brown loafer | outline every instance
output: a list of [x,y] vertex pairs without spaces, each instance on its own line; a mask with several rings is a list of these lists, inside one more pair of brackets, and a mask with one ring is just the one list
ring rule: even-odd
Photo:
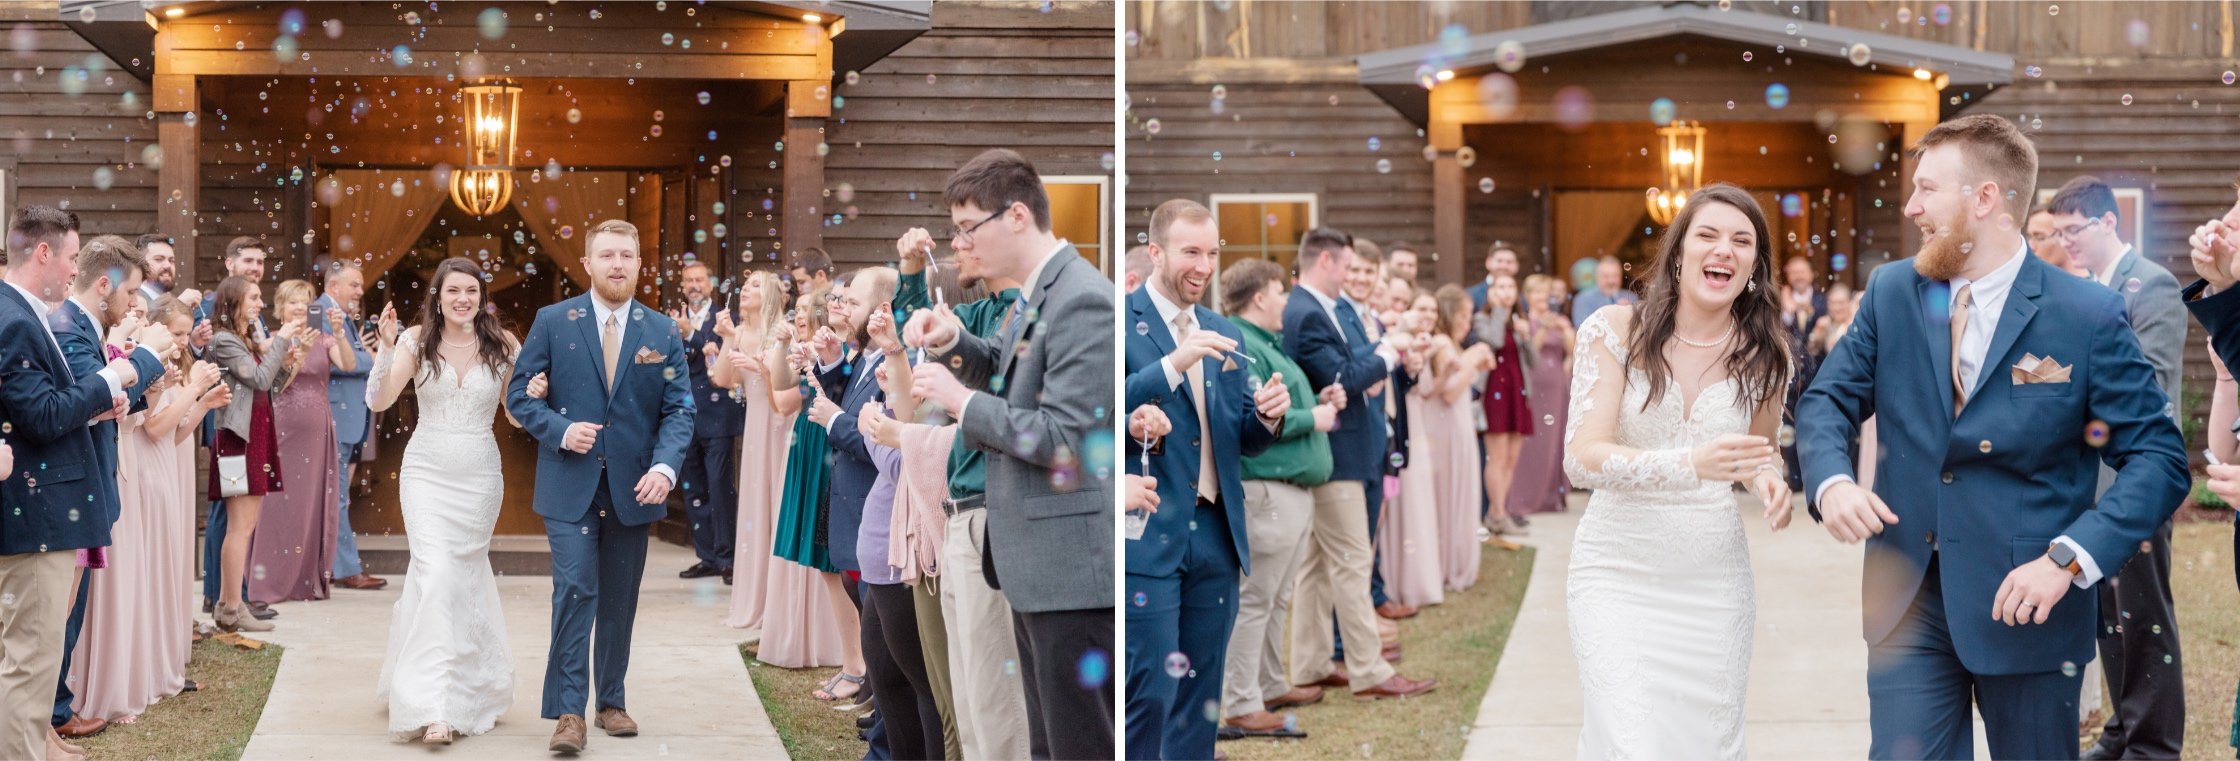
[[1273,711],[1318,703],[1324,698],[1324,691],[1323,687],[1309,685],[1295,687],[1283,694],[1265,702],[1265,710]]
[[581,752],[586,746],[587,741],[585,724],[581,715],[567,714],[559,717],[548,748],[553,752],[571,755]]
[[82,716],[73,716],[69,721],[55,728],[56,733],[66,739],[81,739],[94,736],[105,730],[110,725],[107,720]]
[[1418,608],[1401,604],[1393,601],[1389,601],[1375,609],[1376,613],[1381,617],[1392,620],[1399,620],[1413,617],[1419,613]]
[[388,585],[388,580],[362,573],[334,580],[336,584],[353,590],[378,590],[384,588]]
[[594,725],[614,737],[633,737],[639,733],[638,724],[621,708],[602,708],[596,716]]
[[[1350,684],[1350,679],[1344,668],[1340,666],[1321,679],[1306,686],[1325,688],[1347,688]],[[1302,687],[1294,685],[1294,690]]]
[[1354,693],[1356,700],[1373,700],[1394,697],[1406,697],[1418,695],[1431,691],[1436,685],[1436,679],[1413,680],[1397,674],[1380,684]]

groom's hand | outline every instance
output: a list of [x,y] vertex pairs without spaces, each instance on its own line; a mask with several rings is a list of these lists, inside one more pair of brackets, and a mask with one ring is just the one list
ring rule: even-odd
[[578,454],[585,454],[589,452],[596,442],[597,434],[604,426],[587,422],[575,422],[569,426],[564,435],[563,448]]
[[2062,599],[2076,578],[2068,569],[2058,566],[2048,557],[2042,556],[2011,571],[1998,589],[1992,607],[1992,618],[2010,625],[2044,623],[2055,605]]
[[1899,523],[1898,518],[1877,495],[1853,482],[1843,481],[1829,487],[1820,505],[1824,524],[1835,538],[1847,544],[1856,543],[1882,532],[1885,526]]
[[649,471],[641,477],[635,488],[636,498],[640,504],[656,505],[664,503],[673,485],[665,474],[658,471]]

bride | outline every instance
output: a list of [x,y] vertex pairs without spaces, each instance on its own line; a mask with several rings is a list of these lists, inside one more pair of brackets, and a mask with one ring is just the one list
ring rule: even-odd
[[[397,483],[411,558],[400,597],[395,605],[389,641],[377,691],[388,699],[389,730],[398,740],[448,744],[454,737],[486,733],[510,706],[513,671],[497,586],[487,554],[504,492],[493,425],[519,344],[488,308],[482,270],[470,259],[451,257],[437,266],[419,324],[399,334],[393,304],[382,313],[369,404],[376,412],[390,408],[408,383],[415,387],[419,404],[417,425],[404,453]],[[540,395],[541,377],[532,383],[531,394]]]
[[1563,465],[1573,484],[1594,490],[1575,537],[1568,578],[1569,625],[1585,700],[1578,758],[1738,758],[1744,755],[1742,718],[1754,623],[1753,578],[1733,485],[1746,484],[1766,505],[1764,516],[1779,531],[1790,520],[1790,497],[1774,445],[1790,363],[1770,270],[1771,245],[1762,211],[1745,191],[1719,183],[1691,196],[1661,240],[1640,305],[1603,307],[1580,326]]

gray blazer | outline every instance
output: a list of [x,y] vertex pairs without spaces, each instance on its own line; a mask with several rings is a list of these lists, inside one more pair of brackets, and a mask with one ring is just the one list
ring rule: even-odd
[[[1043,271],[1007,330],[991,342],[965,333],[940,361],[950,361],[962,383],[979,390],[965,407],[961,425],[965,443],[987,454],[987,534],[993,577],[1015,610],[1031,613],[1112,608],[1115,576],[1113,462],[1084,462],[1092,432],[1110,432],[1116,421],[1115,287],[1069,245]],[[1114,457],[1108,444],[1101,457]]]
[[[2175,420],[2182,411],[2177,407],[2182,401],[2182,364],[2189,321],[2179,283],[2165,267],[2144,258],[2135,246],[2117,262],[2110,284],[2123,298],[2127,315],[2143,353],[2154,369],[2157,381],[2169,401],[2165,412]],[[2102,463],[2096,496],[2104,495],[2114,480],[2115,472]],[[2134,289],[2130,284],[2135,281],[2140,285]]]
[[220,367],[222,380],[231,390],[233,401],[226,407],[215,412],[214,423],[217,428],[231,432],[244,440],[248,439],[255,392],[276,390],[283,378],[283,364],[290,345],[287,339],[275,337],[261,364],[256,360],[247,343],[240,337],[230,332],[215,332],[202,357]]

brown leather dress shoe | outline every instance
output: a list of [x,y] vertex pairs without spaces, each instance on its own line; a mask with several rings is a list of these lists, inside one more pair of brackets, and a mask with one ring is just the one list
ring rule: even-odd
[[1294,687],[1285,693],[1272,699],[1265,701],[1265,710],[1273,711],[1318,703],[1324,698],[1324,691],[1323,687],[1309,685]]
[[334,583],[347,588],[358,590],[376,590],[384,588],[388,585],[387,580],[362,572],[351,576],[338,579]]
[[[1350,678],[1343,668],[1339,667],[1321,679],[1307,686],[1322,688],[1347,688],[1350,684]],[[1294,685],[1295,690],[1301,687]]]
[[587,746],[586,729],[582,716],[573,714],[567,714],[559,717],[548,748],[553,752],[572,755],[580,752]]
[[637,735],[639,731],[638,724],[621,708],[601,708],[596,716],[595,725],[611,736],[618,737],[632,737]]
[[1403,605],[1393,601],[1389,601],[1374,610],[1380,617],[1393,620],[1399,620],[1412,617],[1420,613],[1417,607]]
[[66,739],[80,739],[89,737],[99,734],[109,726],[108,720],[83,716],[73,716],[69,721],[55,728],[56,733]]
[[1354,697],[1358,700],[1373,700],[1394,697],[1406,697],[1418,695],[1431,691],[1436,685],[1436,679],[1413,680],[1397,674],[1384,682],[1368,689],[1355,692]]

